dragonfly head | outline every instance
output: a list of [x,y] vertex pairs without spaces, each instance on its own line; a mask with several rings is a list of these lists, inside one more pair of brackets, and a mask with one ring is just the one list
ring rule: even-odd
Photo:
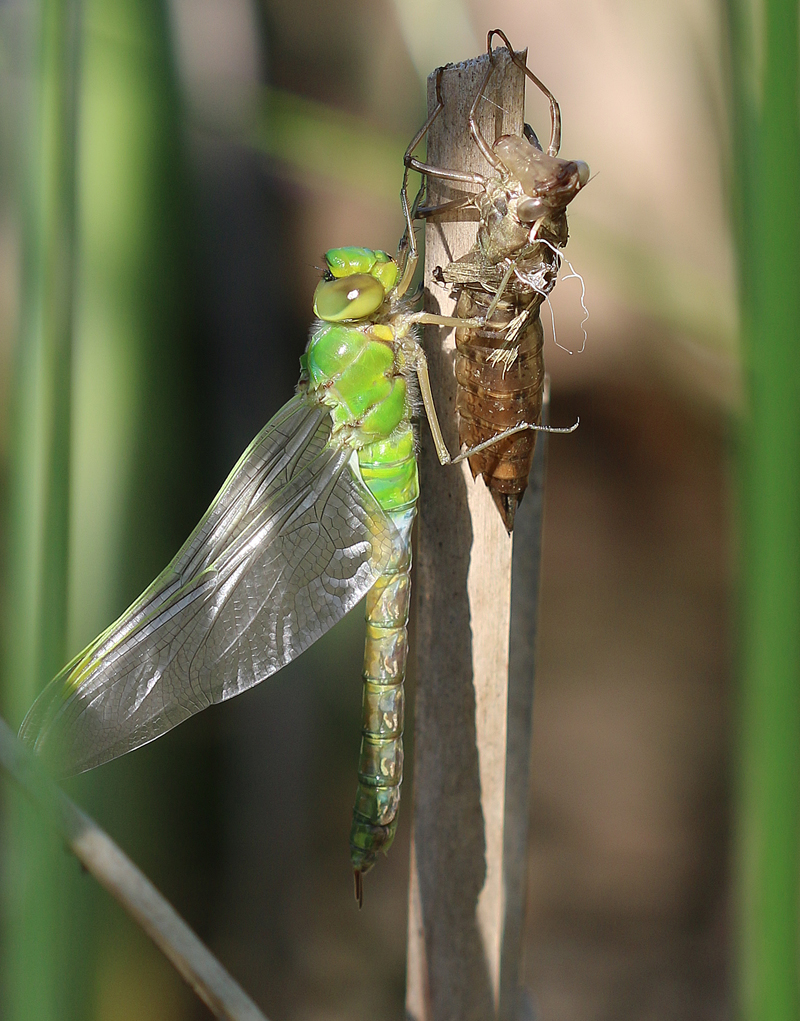
[[326,268],[323,278],[317,286],[314,297],[314,312],[320,319],[330,322],[355,321],[369,318],[377,312],[397,282],[398,270],[396,263],[386,252],[354,247],[331,249],[325,255]]
[[507,183],[513,183],[519,192],[514,209],[517,219],[524,224],[530,224],[542,217],[561,213],[589,180],[590,170],[585,161],[564,159],[545,153],[526,137],[507,135],[502,137],[495,143],[494,150],[504,167]]

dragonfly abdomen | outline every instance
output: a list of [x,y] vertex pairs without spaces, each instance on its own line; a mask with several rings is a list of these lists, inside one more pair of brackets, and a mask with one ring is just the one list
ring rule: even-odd
[[404,683],[407,654],[407,624],[410,595],[409,575],[410,555],[407,565],[400,565],[396,572],[382,575],[367,597],[367,629],[363,675],[362,738],[358,769],[358,785],[350,839],[351,859],[355,872],[364,873],[375,864],[378,852],[387,851],[393,840],[396,830],[403,770]]
[[[510,340],[514,319],[525,311],[512,302],[502,302],[486,329],[461,328],[456,331],[455,373],[458,384],[456,407],[458,415],[460,445],[471,448],[523,423],[540,425],[544,382],[543,333],[538,306],[531,307],[517,336]],[[514,514],[526,488],[534,453],[537,432],[527,429],[505,438],[468,459],[473,476],[482,475],[497,505],[507,529],[512,531]],[[465,287],[460,291],[456,313],[462,317],[482,314],[491,299],[486,292]]]
[[361,875],[373,866],[380,851],[387,852],[395,835],[403,771],[404,681],[408,648],[407,627],[410,601],[411,535],[418,494],[417,468],[412,427],[407,421],[393,436],[360,449],[358,456],[362,478],[395,526],[396,538],[391,560],[366,597],[367,626],[363,675],[362,738],[358,772],[358,787],[350,837],[351,859],[359,884]]

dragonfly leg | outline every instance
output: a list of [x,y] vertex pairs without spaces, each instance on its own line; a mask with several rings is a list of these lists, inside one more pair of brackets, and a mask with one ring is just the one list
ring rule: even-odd
[[[438,212],[465,207],[473,201],[470,195],[433,207],[419,207],[425,190],[428,177],[476,185],[482,189],[486,188],[486,179],[483,175],[434,166],[417,159],[413,154],[416,149],[444,108],[441,87],[443,68],[438,68],[435,84],[436,105],[405,151],[404,158],[405,171],[401,191],[401,202],[406,222],[405,230],[398,249],[398,264],[402,266],[401,278],[396,288],[397,295],[402,297],[409,289],[419,258],[413,224],[413,220],[419,216],[430,216]],[[412,169],[422,174],[422,182],[412,207],[408,203],[408,174]]]
[[509,260],[509,264],[497,290],[486,312],[486,321],[490,319],[496,308],[514,271],[516,267],[517,259]]
[[571,434],[579,427],[580,418],[570,427],[557,427],[524,423],[505,430],[487,440],[452,457],[449,452],[445,443],[436,411],[431,388],[427,359],[423,351],[420,347],[417,352],[415,366],[423,404],[439,462],[443,465],[456,464],[490,447],[511,436],[524,431],[539,431],[558,434]]
[[439,462],[443,465],[450,464],[453,460],[446,446],[436,411],[430,383],[430,378],[426,356],[422,348],[417,346],[414,368],[416,372],[423,404]]
[[[487,38],[487,52],[492,55],[492,39],[496,34],[502,39],[513,61],[549,100],[551,117],[551,135],[547,153],[551,156],[557,156],[560,148],[561,140],[561,117],[559,104],[551,92],[520,58],[514,50],[509,40],[503,31],[499,29],[489,31]],[[470,113],[470,126],[477,144],[483,149],[477,137],[480,133],[474,120],[474,115],[477,108],[478,99],[482,96],[489,79],[492,69],[490,69]]]
[[465,183],[475,184],[482,188],[486,186],[486,178],[478,173],[464,172],[451,169],[441,168],[422,162],[412,155],[414,151],[428,132],[431,126],[444,108],[444,103],[441,92],[441,81],[444,68],[438,68],[435,85],[437,103],[434,109],[408,146],[404,156],[404,164],[407,169],[413,169],[424,175]]
[[439,67],[437,71],[435,83],[436,106],[409,144],[404,155],[404,163],[406,167],[410,166],[411,155],[425,136],[434,122],[440,114],[444,108],[444,104],[441,93],[441,82],[444,68]]
[[401,270],[400,279],[395,289],[396,296],[401,297],[406,294],[411,284],[419,259],[419,255],[413,221],[417,207],[425,187],[425,179],[423,182],[411,208],[408,203],[408,167],[404,172],[403,183],[401,189],[401,203],[406,222],[406,226],[398,247],[397,262]]
[[[478,317],[450,317],[426,312],[412,313],[407,319],[413,324],[434,325],[452,329],[464,328],[493,329],[493,325],[487,322],[489,314]],[[512,347],[515,340],[525,322],[529,312],[529,308],[525,307],[507,327],[509,332],[504,342],[504,348]]]
[[477,173],[458,171],[434,166],[421,161],[407,155],[407,168],[415,170],[424,175],[441,179],[477,185],[482,188],[486,186],[487,178]]
[[572,426],[563,428],[525,423],[504,430],[495,436],[452,457],[446,445],[436,411],[430,383],[430,378],[426,355],[421,347],[417,346],[414,365],[420,388],[420,393],[439,462],[441,465],[456,464],[494,445],[508,437],[524,431],[539,431],[560,434],[570,434],[578,428],[580,420],[579,417]]
[[495,69],[491,42],[493,33],[489,32],[487,50],[489,57],[489,65],[483,80],[470,109],[469,116],[469,126],[473,139],[484,157],[496,170],[503,167],[502,162],[494,151],[492,147],[486,140],[477,123],[476,114],[478,106],[484,97],[487,85]]
[[418,207],[426,188],[426,176],[422,174],[422,182],[412,207],[409,206],[408,193],[408,179],[411,166],[411,155],[444,107],[441,95],[441,84],[442,68],[437,71],[436,86],[437,105],[409,144],[404,155],[405,168],[401,190],[401,203],[406,223],[406,227],[398,248],[398,265],[402,265],[401,278],[396,288],[397,295],[401,296],[408,292],[419,258],[413,221],[416,217]]
[[577,418],[575,423],[568,427],[557,427],[524,423],[507,429],[469,449],[465,450],[452,459],[451,463],[456,464],[484,450],[513,435],[526,431],[538,431],[559,434],[570,434],[576,431],[581,420]]
[[[473,200],[472,196],[468,195],[436,207],[420,207],[427,188],[427,173],[421,169],[424,165],[420,164],[415,168],[420,170],[422,181],[413,203],[409,208],[408,193],[408,180],[410,167],[407,162],[404,172],[403,183],[401,189],[401,200],[406,226],[398,248],[397,263],[402,267],[401,278],[396,288],[397,296],[405,294],[410,286],[419,258],[413,221],[418,218],[425,217],[450,209],[460,208],[471,204]],[[419,138],[427,129],[441,110],[441,97],[439,104],[421,131]],[[412,142],[406,152],[407,158],[420,138]],[[438,168],[428,168],[430,172],[444,174],[450,172],[444,171],[439,172]]]
[[470,193],[458,199],[455,199],[432,206],[421,206],[417,205],[415,208],[415,216],[421,218],[426,218],[464,208],[473,204],[474,198]]
[[484,317],[469,318],[465,318],[442,316],[437,314],[424,312],[418,312],[408,316],[409,322],[417,324],[434,325],[451,328],[469,327],[476,328],[482,328],[486,325],[486,321]]
[[[401,192],[401,201],[406,221],[406,227],[401,244],[401,249],[408,248],[408,254],[402,276],[397,291],[400,296],[408,290],[418,261],[418,254],[412,221],[419,216],[432,216],[434,211],[441,211],[445,208],[459,208],[470,203],[472,197],[465,197],[439,207],[431,207],[420,212],[420,202],[425,191],[428,177],[435,177],[440,179],[475,185],[483,189],[486,185],[486,178],[478,174],[437,167],[417,159],[413,153],[444,108],[444,103],[441,92],[441,81],[444,68],[438,68],[435,85],[436,93],[436,105],[426,121],[411,141],[405,152],[404,159],[405,170]],[[408,174],[412,169],[422,174],[422,183],[412,207],[409,207],[408,194]]]

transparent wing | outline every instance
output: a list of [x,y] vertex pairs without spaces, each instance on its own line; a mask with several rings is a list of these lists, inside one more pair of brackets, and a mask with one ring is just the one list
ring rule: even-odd
[[299,394],[264,427],[237,464],[213,504],[177,555],[140,598],[47,686],[29,711],[19,733],[64,775],[84,771],[149,742],[205,707],[240,693],[281,668],[320,637],[366,593],[387,562],[396,538],[392,525],[350,465],[352,449],[329,444],[332,424],[328,410]]

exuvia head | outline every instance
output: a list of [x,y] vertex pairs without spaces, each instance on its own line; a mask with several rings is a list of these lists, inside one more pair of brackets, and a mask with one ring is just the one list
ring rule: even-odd
[[365,319],[377,312],[385,300],[386,296],[396,285],[398,274],[397,264],[386,252],[356,247],[344,247],[330,250],[325,255],[326,269],[314,295],[314,312],[320,319],[330,322],[352,321]]
[[588,164],[579,160],[569,160],[547,154],[525,137],[507,134],[495,142],[494,151],[500,162],[501,179],[518,191],[514,211],[517,218],[522,224],[530,224],[544,216],[558,213],[564,210],[589,180],[590,172]]

